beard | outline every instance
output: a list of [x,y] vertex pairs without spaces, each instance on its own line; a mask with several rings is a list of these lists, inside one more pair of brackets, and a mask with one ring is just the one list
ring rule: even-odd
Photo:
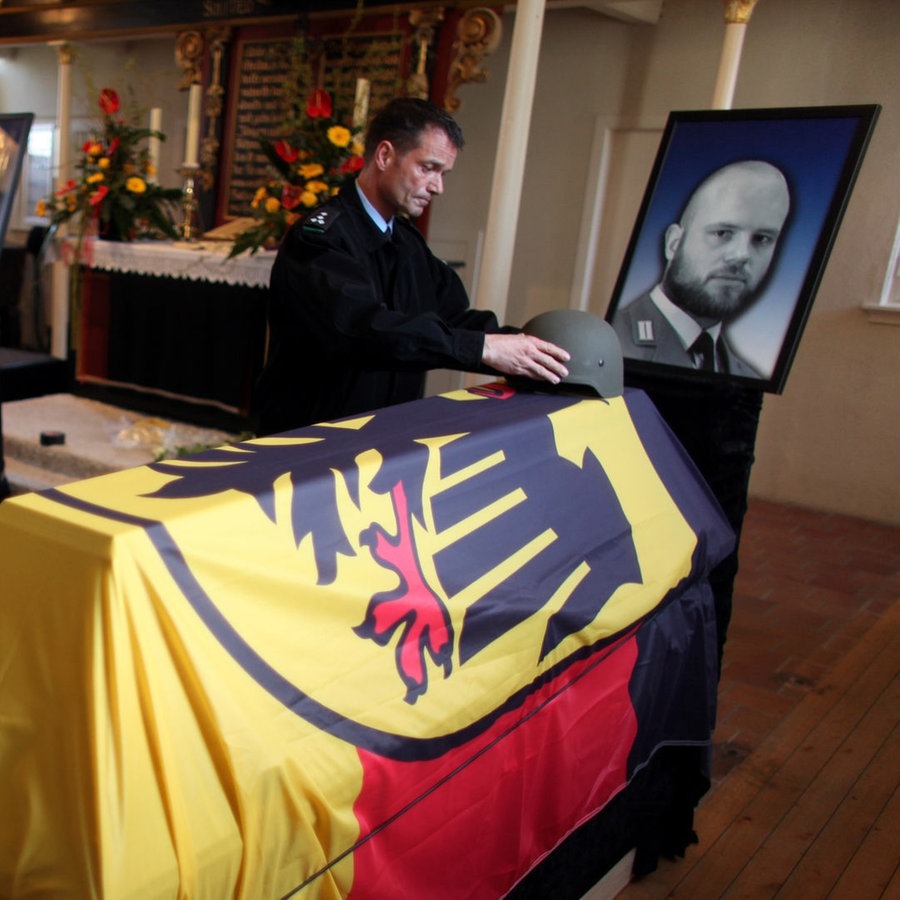
[[756,286],[751,280],[744,266],[732,267],[723,264],[704,276],[700,276],[686,263],[682,254],[676,251],[664,275],[663,288],[667,296],[677,305],[692,315],[728,322],[746,309]]

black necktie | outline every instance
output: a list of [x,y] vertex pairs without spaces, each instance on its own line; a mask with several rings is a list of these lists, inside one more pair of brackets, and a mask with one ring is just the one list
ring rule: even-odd
[[690,349],[697,361],[697,368],[706,371],[715,371],[715,343],[711,335],[704,330],[692,345]]
[[384,239],[376,251],[376,256],[384,298],[390,304],[393,292],[397,262],[397,244],[391,231],[385,231]]

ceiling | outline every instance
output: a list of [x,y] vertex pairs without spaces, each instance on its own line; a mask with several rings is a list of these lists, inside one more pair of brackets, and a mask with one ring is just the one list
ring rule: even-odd
[[[66,40],[133,34],[137,31],[173,30],[225,22],[232,24],[266,21],[274,17],[298,19],[307,14],[353,9],[360,0],[313,0],[309,3],[290,0],[13,0],[0,0],[0,44]],[[664,0],[548,0],[548,10],[572,7],[587,8],[623,21],[635,23],[657,23]],[[397,6],[413,9],[417,6],[454,5],[451,1],[443,4],[430,0],[420,3],[393,3],[388,0],[362,0],[366,8]],[[495,5],[514,5],[514,1]],[[474,5],[464,0],[463,6]]]

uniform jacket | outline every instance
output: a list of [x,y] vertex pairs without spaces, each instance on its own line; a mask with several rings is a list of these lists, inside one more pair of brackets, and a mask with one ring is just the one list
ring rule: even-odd
[[431,253],[421,233],[406,220],[395,218],[393,238],[381,232],[364,210],[355,186],[349,183],[340,194],[289,229],[275,260],[270,281],[268,358],[254,395],[260,434],[274,433],[421,398],[427,369],[442,368],[479,371],[485,332],[501,331],[492,312],[471,309],[463,284],[455,272]]
[[[666,317],[646,293],[625,306],[618,309],[612,319],[612,323],[621,343],[624,357],[673,365],[691,369],[695,368],[693,357],[683,346],[676,332]],[[729,374],[758,379],[763,376],[737,355],[723,333],[718,340],[719,356]],[[640,322],[649,322],[653,339],[641,339]]]

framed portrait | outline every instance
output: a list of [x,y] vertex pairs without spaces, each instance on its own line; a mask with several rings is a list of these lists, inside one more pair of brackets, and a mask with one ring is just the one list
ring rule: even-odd
[[674,378],[713,381],[725,379],[775,393],[782,391],[880,109],[877,105],[856,106],[674,112],[670,113],[606,316],[620,337],[627,371]]
[[27,147],[29,133],[34,117],[30,112],[21,114],[0,114],[0,248],[5,237],[22,166]]

